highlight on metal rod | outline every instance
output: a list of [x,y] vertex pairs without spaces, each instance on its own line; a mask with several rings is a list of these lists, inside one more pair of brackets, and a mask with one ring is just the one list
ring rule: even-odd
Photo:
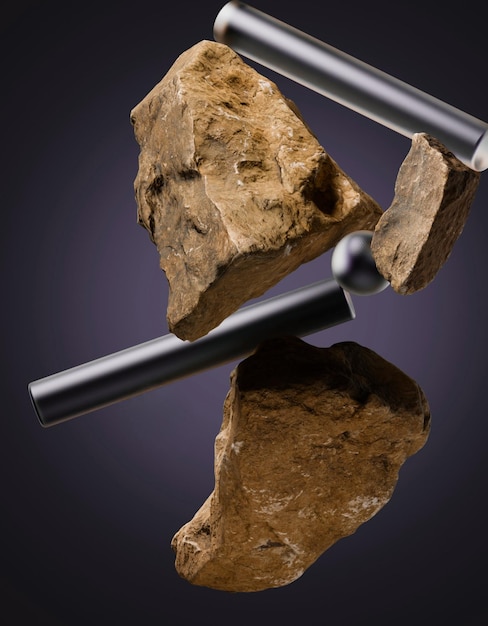
[[436,138],[469,167],[477,171],[488,169],[488,124],[307,34],[241,2],[231,1],[221,9],[214,22],[214,36],[216,41],[226,44],[237,52],[407,137],[411,138],[414,133],[424,132]]
[[41,424],[46,427],[60,423],[198,372],[233,360],[251,352],[264,340],[281,335],[305,336],[344,322],[354,319],[355,313],[350,297],[332,278],[244,307],[224,320],[221,325],[202,338],[192,342],[184,341],[170,334],[89,362],[30,383],[28,389],[34,407]]

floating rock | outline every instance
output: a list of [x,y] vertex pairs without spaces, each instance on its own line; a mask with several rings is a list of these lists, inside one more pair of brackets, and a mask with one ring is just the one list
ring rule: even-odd
[[331,248],[347,233],[359,229],[373,229],[382,212],[379,206],[350,179],[328,155],[302,120],[295,106],[280,93],[277,86],[246,64],[226,45],[204,40],[182,54],[159,84],[132,110],[131,119],[140,148],[139,167],[135,185],[139,221],[148,231],[160,254],[160,263],[170,287],[167,315],[169,329],[181,338],[192,340],[204,335],[248,300],[262,294],[294,269]]
[[225,402],[223,424],[215,444],[215,489],[193,518],[177,532],[172,541],[178,573],[191,583],[221,590],[248,592],[286,585],[297,579],[331,545],[350,534],[379,511],[391,498],[402,463],[426,443],[430,426],[429,408],[425,397],[417,383],[372,351],[352,342],[339,343],[329,348],[316,348],[295,337],[267,341],[251,356],[239,364],[231,376],[231,387]]
[[423,132],[413,135],[411,148],[399,170],[396,182],[394,199],[377,224],[372,240],[371,249],[379,272],[390,282],[393,289],[400,294],[411,294],[424,288],[432,281],[448,258],[456,241],[463,229],[479,183],[480,175],[463,164],[437,140]]

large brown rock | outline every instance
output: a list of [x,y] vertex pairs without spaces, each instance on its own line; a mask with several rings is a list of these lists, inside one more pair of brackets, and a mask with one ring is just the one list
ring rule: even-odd
[[413,135],[411,148],[399,170],[396,182],[394,199],[377,224],[372,239],[371,248],[378,270],[391,283],[392,289],[401,294],[411,294],[424,288],[433,280],[450,255],[453,247],[463,229],[479,183],[480,175],[463,164],[437,140],[423,132]]
[[350,534],[379,511],[391,497],[403,462],[423,446],[429,434],[430,416],[426,398],[416,382],[372,351],[352,342],[340,343],[328,348],[316,348],[296,338],[284,338],[268,341],[234,370],[231,377],[231,388],[225,402],[223,424],[215,444],[215,489],[193,519],[177,532],[172,541],[178,573],[193,584],[229,591],[256,591],[288,584],[295,580],[331,545]]
[[139,221],[148,231],[160,254],[160,262],[168,280],[170,290],[167,315],[169,329],[183,339],[196,339],[209,331],[246,301],[260,295],[301,264],[311,260],[335,245],[344,234],[357,229],[372,229],[382,213],[378,205],[351,180],[328,155],[302,120],[295,106],[283,96],[275,85],[246,64],[226,45],[203,40],[182,54],[161,81],[132,111],[131,118],[140,148],[139,167],[135,185]]

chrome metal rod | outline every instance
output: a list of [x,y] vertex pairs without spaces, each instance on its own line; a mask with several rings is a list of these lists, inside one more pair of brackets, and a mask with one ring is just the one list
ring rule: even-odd
[[214,26],[214,34],[216,41],[226,44],[237,52],[395,131],[407,137],[419,132],[425,132],[435,137],[469,167],[480,172],[488,168],[488,124],[315,38],[241,2],[232,1],[225,5],[218,14]]
[[243,308],[227,318],[221,325],[202,338],[193,342],[184,341],[170,334],[95,360],[30,383],[28,387],[31,399],[41,424],[46,427],[68,420],[198,372],[233,360],[251,352],[264,340],[281,335],[305,336],[335,325],[354,319],[355,315],[350,296],[331,278]]

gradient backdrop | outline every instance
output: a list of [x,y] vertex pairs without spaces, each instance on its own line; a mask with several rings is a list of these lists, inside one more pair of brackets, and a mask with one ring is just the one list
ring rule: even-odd
[[[173,534],[190,519],[213,488],[213,442],[219,428],[232,363],[49,429],[40,428],[26,391],[30,381],[166,333],[167,283],[147,234],[137,223],[133,186],[139,152],[129,120],[130,111],[162,77],[179,54],[202,39],[212,39],[213,20],[224,2],[212,0],[65,3],[49,1],[7,3],[1,13],[2,79],[2,197],[1,239],[2,300],[1,519],[2,614],[14,611],[6,623],[62,626],[143,625],[305,624],[335,626],[477,625],[488,624],[486,560],[488,556],[486,497],[488,483],[486,394],[488,341],[486,272],[488,180],[483,175],[467,226],[436,281],[417,295],[402,297],[389,290],[372,297],[354,297],[357,320],[306,339],[317,346],[352,339],[379,352],[419,382],[431,403],[434,427],[426,447],[404,465],[393,499],[368,523],[329,550],[298,581],[284,588],[252,594],[229,594],[192,586],[177,576],[170,544]],[[486,31],[482,1],[445,4],[427,0],[399,4],[389,1],[300,2],[260,0],[251,4],[480,118],[488,119],[486,96]],[[326,149],[352,177],[386,209],[391,202],[397,170],[409,150],[410,141],[256,65],[294,100]],[[328,255],[296,272],[273,290],[275,294],[331,275]]]

